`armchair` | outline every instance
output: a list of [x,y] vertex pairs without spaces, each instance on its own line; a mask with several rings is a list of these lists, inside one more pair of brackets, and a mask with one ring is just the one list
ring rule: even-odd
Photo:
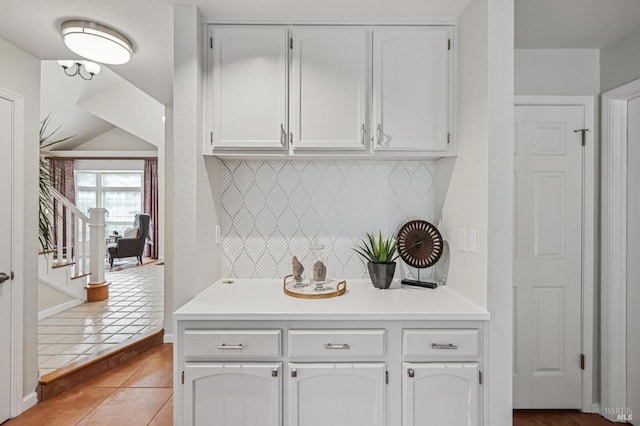
[[134,227],[138,228],[137,236],[133,238],[121,238],[116,243],[107,245],[109,257],[110,266],[113,267],[113,262],[115,258],[137,257],[138,264],[142,264],[142,256],[149,233],[150,223],[150,216],[146,214],[137,214],[135,217]]

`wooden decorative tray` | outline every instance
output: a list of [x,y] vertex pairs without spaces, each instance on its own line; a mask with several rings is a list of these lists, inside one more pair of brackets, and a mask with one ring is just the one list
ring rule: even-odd
[[295,287],[296,283],[293,279],[293,275],[287,275],[283,280],[283,291],[286,295],[297,298],[308,299],[323,299],[337,297],[346,293],[347,287],[346,281],[329,281],[325,286],[325,291],[317,291],[314,289],[314,285],[306,284],[301,287]]

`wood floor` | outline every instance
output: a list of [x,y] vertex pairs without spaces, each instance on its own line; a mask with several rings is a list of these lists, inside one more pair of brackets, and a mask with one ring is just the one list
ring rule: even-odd
[[[172,345],[165,344],[145,352],[131,361],[88,380],[65,392],[37,405],[20,416],[3,424],[3,426],[31,426],[35,425],[50,426],[98,425],[111,426],[157,426],[172,425],[173,415],[172,386]],[[614,424],[597,415],[585,414],[575,411],[533,410],[515,410],[513,417],[513,426],[600,426]]]
[[613,425],[617,423],[610,422],[597,414],[587,414],[576,411],[562,410],[514,410],[513,421],[513,426],[592,426]]

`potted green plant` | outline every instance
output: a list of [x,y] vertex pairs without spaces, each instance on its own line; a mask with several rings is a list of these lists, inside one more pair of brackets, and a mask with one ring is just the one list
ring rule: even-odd
[[384,238],[380,230],[378,237],[372,234],[367,233],[367,239],[362,240],[361,245],[354,249],[359,254],[368,261],[367,265],[372,284],[377,288],[384,289],[388,289],[393,279],[396,266],[395,260],[400,256],[396,254],[397,242],[394,237]]

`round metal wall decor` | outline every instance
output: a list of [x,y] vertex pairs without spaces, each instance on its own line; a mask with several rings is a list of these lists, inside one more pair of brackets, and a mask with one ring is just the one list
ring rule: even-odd
[[426,268],[435,264],[440,258],[443,252],[443,238],[435,226],[428,222],[423,220],[414,220],[403,225],[398,234],[398,252],[402,260],[410,266],[417,268]]

